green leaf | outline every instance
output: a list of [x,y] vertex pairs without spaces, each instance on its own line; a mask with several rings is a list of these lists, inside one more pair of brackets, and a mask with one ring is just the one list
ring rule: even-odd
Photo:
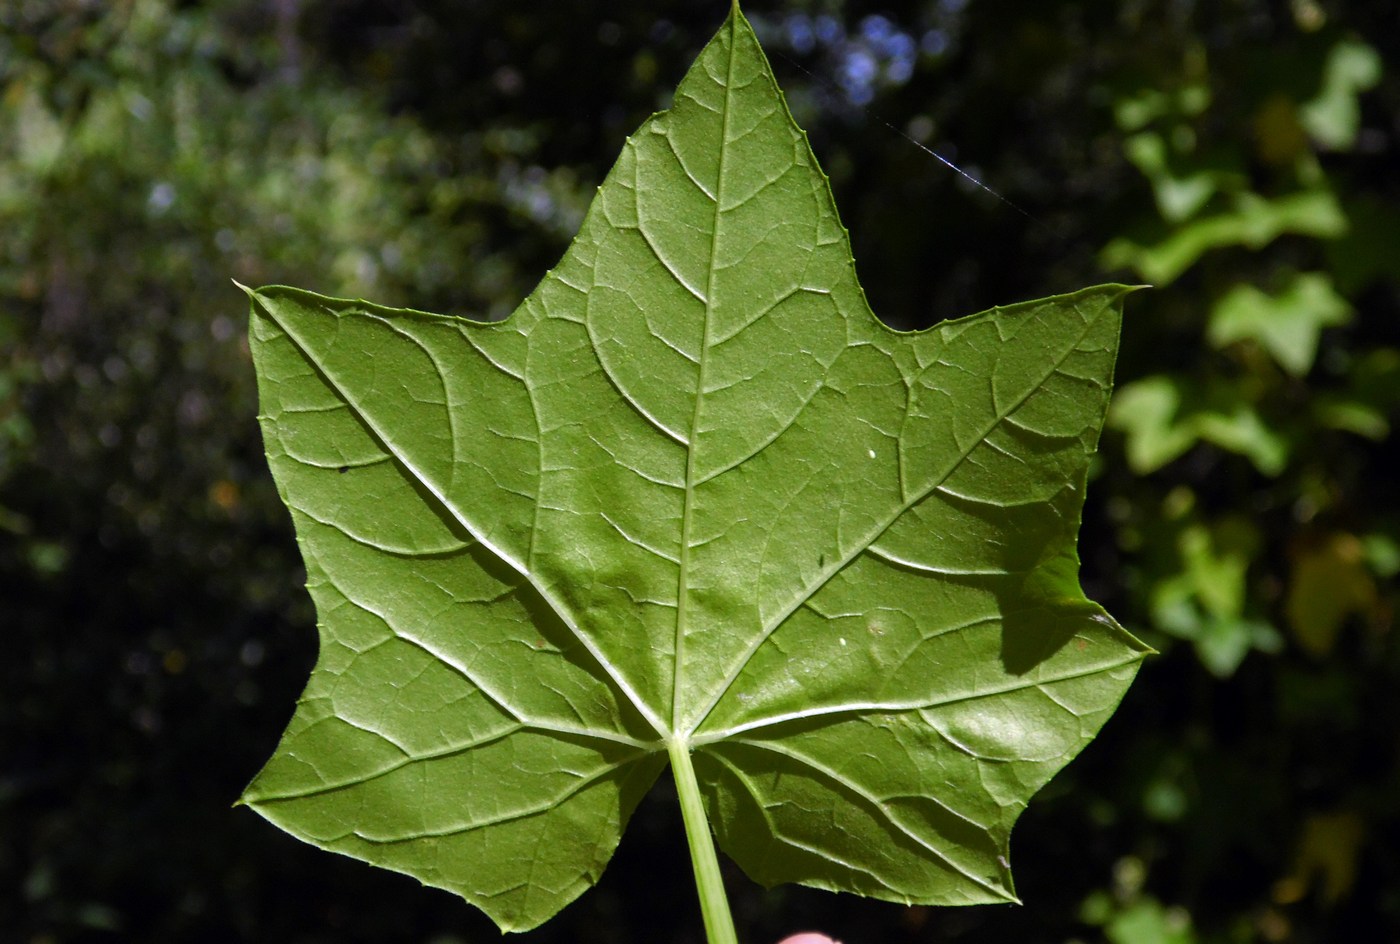
[[1285,605],[1285,612],[1296,641],[1303,650],[1316,657],[1325,657],[1332,651],[1343,626],[1349,617],[1371,615],[1377,608],[1378,590],[1366,562],[1365,544],[1355,536],[1341,531],[1305,545],[1295,554]]
[[751,29],[736,9],[678,88],[673,108],[652,118],[628,141],[565,257],[507,322],[490,324],[271,287],[253,292],[251,333],[269,462],[296,526],[320,620],[320,657],[279,749],[247,790],[243,802],[300,838],[455,891],[509,930],[538,926],[597,879],[638,802],[675,751],[692,765],[721,845],[754,879],[847,890],[900,902],[955,904],[1013,900],[1007,834],[1029,797],[1089,741],[1122,697],[1147,649],[1081,593],[1075,544],[1086,479],[1108,398],[1125,286],[1105,286],[999,309],[909,335],[889,330],[869,312],[826,181],[788,112]]
[[1330,50],[1324,74],[1322,87],[1314,98],[1302,106],[1299,117],[1306,130],[1323,146],[1336,150],[1349,149],[1354,145],[1360,125],[1359,95],[1379,84],[1383,69],[1381,57],[1373,47],[1357,39],[1343,39]]
[[1304,376],[1313,367],[1322,328],[1346,324],[1352,316],[1351,306],[1335,290],[1329,277],[1322,273],[1295,273],[1278,294],[1268,295],[1252,285],[1241,284],[1234,287],[1217,302],[1211,313],[1207,337],[1216,348],[1247,339],[1254,340],[1267,350],[1287,372],[1296,377]]
[[1132,93],[1116,99],[1113,106],[1115,120],[1121,130],[1129,133],[1139,131],[1155,121],[1165,118],[1193,117],[1201,114],[1210,106],[1211,88],[1204,84],[1191,84],[1169,91],[1153,88],[1139,89]]
[[1116,396],[1108,418],[1109,426],[1126,434],[1125,452],[1130,466],[1138,473],[1151,473],[1177,458],[1201,440],[1249,458],[1263,475],[1279,476],[1287,462],[1290,447],[1286,439],[1260,416],[1259,412],[1236,391],[1226,385],[1200,392],[1188,378],[1158,373],[1122,386]]
[[1200,439],[1199,428],[1187,421],[1188,415],[1183,407],[1185,396],[1182,383],[1173,376],[1163,374],[1150,376],[1123,386],[1118,392],[1108,418],[1110,427],[1126,434],[1125,455],[1131,468],[1142,475],[1158,469],[1182,455]]
[[1151,183],[1159,212],[1167,222],[1178,223],[1196,214],[1220,191],[1237,184],[1239,174],[1222,168],[1210,166],[1201,161],[1186,161],[1172,152],[1165,137],[1156,131],[1144,131],[1128,137],[1124,143],[1125,154]]
[[1156,583],[1151,592],[1150,606],[1155,627],[1171,635],[1191,641],[1202,664],[1217,677],[1229,678],[1253,649],[1274,653],[1282,646],[1278,631],[1268,624],[1244,617],[1247,594],[1246,572],[1258,554],[1258,533],[1249,521],[1230,517],[1212,528],[1198,522],[1187,525],[1176,538],[1180,564],[1175,574]]
[[1191,927],[1189,913],[1180,908],[1166,908],[1152,898],[1144,898],[1133,903],[1114,916],[1105,928],[1105,936],[1113,944],[1195,944],[1197,938]]
[[1128,238],[1115,239],[1101,252],[1101,262],[1107,269],[1130,268],[1152,283],[1161,286],[1173,281],[1211,250],[1236,245],[1258,250],[1285,233],[1328,238],[1339,237],[1346,231],[1347,221],[1334,195],[1324,189],[1302,190],[1272,200],[1248,192],[1235,195],[1232,209],[1217,214],[1201,217],[1175,229],[1154,244],[1146,245]]

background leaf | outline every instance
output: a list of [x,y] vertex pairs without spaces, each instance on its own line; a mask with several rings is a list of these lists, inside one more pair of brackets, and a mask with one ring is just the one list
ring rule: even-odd
[[1321,331],[1325,327],[1345,324],[1353,314],[1344,299],[1336,293],[1328,277],[1318,273],[1294,273],[1277,294],[1269,295],[1250,285],[1238,285],[1219,300],[1212,312],[1207,335],[1212,344],[1220,346],[1250,338],[1267,349],[1284,369],[1294,376],[1304,376],[1313,364]]

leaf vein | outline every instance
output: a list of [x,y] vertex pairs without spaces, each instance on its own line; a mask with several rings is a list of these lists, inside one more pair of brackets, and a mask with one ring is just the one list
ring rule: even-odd
[[[734,742],[778,754],[806,767],[834,786],[838,791],[853,795],[862,802],[890,827],[903,835],[950,868],[980,887],[1000,898],[1008,897],[1006,891],[999,886],[972,872],[964,865],[956,861],[909,826],[885,801],[851,779],[845,778],[826,765],[784,744],[739,737]],[[949,806],[932,793],[920,795],[949,814],[979,830],[985,827]]]
[[1036,383],[1028,385],[1027,390],[1003,411],[998,411],[995,418],[971,446],[961,450],[958,456],[920,492],[901,502],[892,513],[869,530],[866,537],[854,544],[850,551],[822,569],[812,583],[801,589],[787,605],[766,621],[720,684],[692,725],[692,731],[696,729],[732,687],[757,650],[768,640],[780,625],[807,600],[821,590],[832,578],[885,533],[899,518],[944,483],[980,443],[984,441],[1004,418],[1024,403],[1077,348],[1093,323],[1092,319],[1084,319],[1084,326],[1074,343],[1065,348]]
[[378,837],[366,834],[357,829],[349,834],[366,843],[373,845],[394,845],[461,834],[545,814],[555,809],[578,794],[638,759],[642,754],[638,754],[607,764],[591,775],[581,778],[567,789],[546,801],[508,811],[478,820],[442,828],[395,836]]

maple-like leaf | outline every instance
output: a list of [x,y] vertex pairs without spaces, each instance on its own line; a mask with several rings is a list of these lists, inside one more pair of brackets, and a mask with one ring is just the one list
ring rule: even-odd
[[661,112],[629,140],[566,255],[508,321],[490,324],[271,287],[253,292],[251,333],[270,466],[295,522],[320,623],[320,656],[281,745],[242,799],[295,836],[459,893],[509,930],[535,927],[597,880],[630,814],[669,760],[681,786],[697,783],[722,848],[760,883],[796,882],[905,902],[952,904],[1013,900],[1007,834],[1031,795],[1094,736],[1132,680],[1145,648],[1081,593],[1075,545],[1087,471],[1107,404],[1125,287],[1112,285],[1002,308],[912,334],[891,331],[868,310],[826,180],[788,111],[750,27],[736,8]]

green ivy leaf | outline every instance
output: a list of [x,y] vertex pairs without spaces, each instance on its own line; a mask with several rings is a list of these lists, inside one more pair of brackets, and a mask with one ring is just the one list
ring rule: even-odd
[[1252,193],[1240,193],[1233,197],[1233,206],[1222,212],[1197,218],[1173,230],[1155,243],[1147,244],[1126,237],[1113,240],[1101,251],[1100,261],[1107,269],[1130,268],[1155,285],[1164,286],[1177,278],[1211,250],[1237,245],[1258,250],[1286,233],[1333,239],[1345,233],[1348,223],[1334,195],[1326,190],[1314,189],[1300,191],[1273,199],[1267,199]]
[[1242,284],[1235,286],[1218,301],[1211,313],[1206,337],[1217,349],[1245,339],[1254,340],[1267,350],[1288,373],[1296,377],[1305,376],[1313,365],[1323,328],[1346,324],[1352,317],[1351,306],[1335,290],[1329,277],[1322,273],[1294,273],[1276,295],[1269,295],[1252,285]]
[[1179,223],[1196,214],[1219,192],[1237,183],[1238,173],[1212,166],[1203,161],[1186,159],[1172,151],[1165,136],[1157,131],[1142,131],[1127,138],[1124,143],[1125,154],[1151,183],[1159,212],[1169,223]]
[[1373,47],[1357,39],[1343,39],[1329,51],[1322,87],[1314,98],[1302,106],[1299,117],[1304,127],[1321,145],[1336,150],[1345,150],[1354,146],[1361,122],[1360,94],[1378,85],[1383,72],[1382,59]]
[[1290,453],[1288,440],[1269,424],[1233,387],[1221,386],[1200,390],[1185,377],[1169,374],[1154,374],[1120,387],[1108,417],[1108,425],[1126,435],[1125,452],[1129,465],[1139,474],[1151,473],[1177,458],[1201,440],[1249,458],[1262,474],[1273,477],[1281,474]]
[[253,292],[251,333],[269,462],[295,523],[320,621],[321,655],[280,747],[242,799],[300,838],[455,891],[509,930],[539,925],[599,877],[629,816],[676,749],[692,761],[721,845],[754,879],[842,889],[901,902],[956,904],[1012,900],[1007,833],[1030,796],[1091,739],[1125,692],[1146,649],[1081,593],[1075,544],[1087,470],[1107,404],[1125,286],[1107,286],[1003,308],[908,335],[889,330],[869,312],[825,178],[789,114],[751,29],[736,9],[678,88],[673,108],[650,119],[626,145],[565,257],[507,322],[488,324],[273,287]]

